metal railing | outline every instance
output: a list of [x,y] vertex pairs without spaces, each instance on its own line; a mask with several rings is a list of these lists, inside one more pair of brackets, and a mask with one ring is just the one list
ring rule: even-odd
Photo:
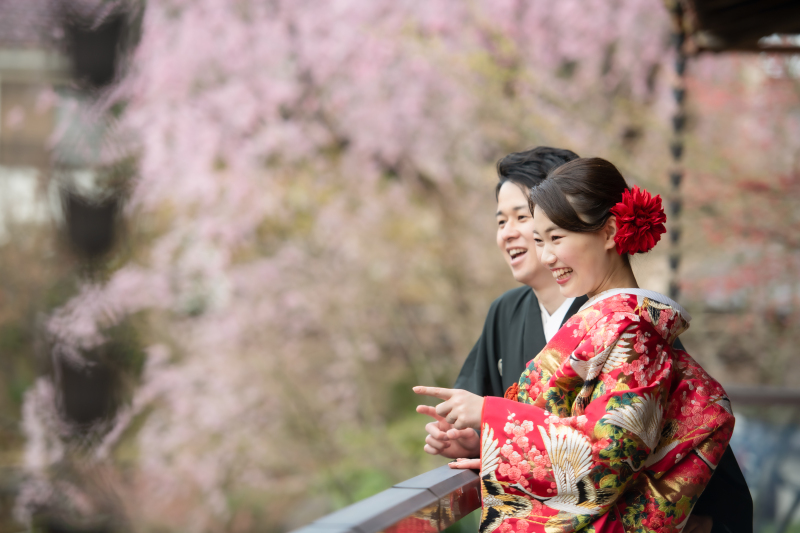
[[725,389],[734,407],[738,405],[792,405],[796,406],[800,405],[800,389],[776,387],[752,386],[726,386]]
[[[379,532],[404,533],[432,533],[441,531],[457,522],[481,506],[479,476],[473,470],[454,470],[445,465],[398,484],[380,493],[337,511],[293,532],[298,533],[375,533]],[[781,405],[800,406],[800,390],[787,388],[765,387],[727,386],[726,391],[734,405]]]
[[452,469],[445,465],[398,484],[382,492],[337,511],[293,532],[298,533],[376,533],[380,532],[403,533],[430,533],[442,531],[481,506],[479,476],[474,471]]
[[746,474],[748,469],[758,475],[748,477],[748,484],[754,499],[753,517],[755,530],[760,532],[785,533],[797,527],[800,505],[800,447],[797,443],[797,438],[800,434],[800,388],[745,386],[726,386],[725,389],[735,410],[741,410],[736,416],[748,414],[736,422],[745,424],[745,435],[750,435],[748,445],[742,446],[743,442],[737,442],[735,450],[743,455],[744,461],[739,462]]

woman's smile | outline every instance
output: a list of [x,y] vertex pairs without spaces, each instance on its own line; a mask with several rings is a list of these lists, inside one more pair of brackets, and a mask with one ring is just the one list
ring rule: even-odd
[[553,276],[558,284],[562,285],[566,283],[571,277],[573,270],[569,268],[562,267],[562,268],[551,269]]

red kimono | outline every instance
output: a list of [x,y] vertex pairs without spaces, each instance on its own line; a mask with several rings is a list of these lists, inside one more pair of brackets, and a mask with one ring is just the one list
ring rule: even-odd
[[561,328],[544,349],[529,363],[516,388],[512,387],[504,398],[486,397],[482,415],[481,469],[483,509],[480,532],[569,532],[573,531],[668,532],[681,530],[726,448],[735,422],[725,390],[686,353],[671,346],[680,333],[687,329],[690,317],[678,304],[659,294],[639,289],[624,289],[605,292],[591,300]]

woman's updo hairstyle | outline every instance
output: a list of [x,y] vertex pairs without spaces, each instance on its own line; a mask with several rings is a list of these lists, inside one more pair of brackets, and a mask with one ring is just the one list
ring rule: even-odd
[[534,206],[538,206],[554,224],[568,231],[584,233],[601,230],[611,215],[610,211],[622,198],[624,191],[628,190],[627,183],[615,166],[610,162],[600,158],[580,158],[564,164],[551,171],[543,182],[530,191],[530,207],[533,214]]

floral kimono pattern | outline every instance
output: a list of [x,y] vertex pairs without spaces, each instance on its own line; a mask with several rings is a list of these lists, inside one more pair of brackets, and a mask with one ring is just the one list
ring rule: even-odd
[[481,532],[568,532],[581,530],[599,532],[680,532],[725,450],[733,430],[734,418],[724,389],[685,352],[672,348],[673,341],[688,327],[688,314],[670,299],[648,291],[632,290],[596,298],[566,323],[522,374],[517,388],[511,387],[504,398],[486,397],[482,417],[481,473],[483,506]]

